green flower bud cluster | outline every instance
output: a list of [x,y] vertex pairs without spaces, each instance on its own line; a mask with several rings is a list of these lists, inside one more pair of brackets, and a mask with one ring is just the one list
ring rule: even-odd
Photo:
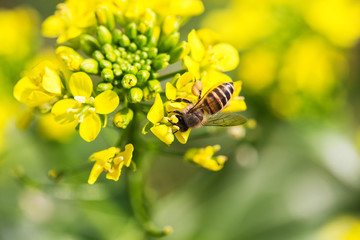
[[[154,24],[148,21],[126,22],[110,12],[107,8],[103,7],[96,10],[96,15],[98,23],[95,36],[87,34],[82,35],[80,39],[80,47],[83,52],[90,57],[83,60],[80,66],[80,70],[89,74],[101,76],[102,80],[98,84],[96,90],[100,92],[111,89],[122,89],[121,91],[125,92],[129,102],[134,103],[144,100],[151,100],[157,93],[162,91],[160,83],[157,79],[158,77],[158,70],[165,68],[168,64],[173,62],[180,57],[182,50],[183,43],[178,43],[180,35],[178,31],[174,31],[167,35],[160,35],[159,42],[154,35]],[[122,27],[116,28],[116,23]]]

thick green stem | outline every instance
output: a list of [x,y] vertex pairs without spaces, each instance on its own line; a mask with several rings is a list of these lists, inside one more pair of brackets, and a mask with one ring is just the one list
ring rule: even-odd
[[127,142],[134,144],[133,161],[136,165],[136,171],[131,172],[128,174],[129,186],[129,196],[131,205],[135,216],[140,223],[148,234],[152,236],[161,237],[170,234],[172,231],[171,227],[165,227],[162,229],[160,229],[152,222],[149,209],[146,204],[147,202],[147,198],[145,190],[145,182],[146,176],[151,166],[152,161],[151,154],[147,150],[145,142],[139,142],[142,140],[137,135],[141,133],[141,128],[139,118],[139,114],[135,112],[133,122],[128,126],[129,130],[127,132]]

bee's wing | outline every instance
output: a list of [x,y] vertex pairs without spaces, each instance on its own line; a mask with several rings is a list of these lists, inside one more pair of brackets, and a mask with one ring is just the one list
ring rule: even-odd
[[226,113],[221,112],[209,117],[205,123],[202,125],[207,126],[234,126],[241,125],[247,122],[247,119],[244,117],[240,115],[234,113],[228,112]]

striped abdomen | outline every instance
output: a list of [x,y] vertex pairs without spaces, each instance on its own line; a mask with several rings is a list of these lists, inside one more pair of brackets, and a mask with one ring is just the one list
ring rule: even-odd
[[207,113],[212,115],[218,112],[224,108],[231,98],[232,95],[234,90],[234,87],[232,82],[227,82],[218,86],[212,90],[206,95],[202,101],[202,109],[207,112]]

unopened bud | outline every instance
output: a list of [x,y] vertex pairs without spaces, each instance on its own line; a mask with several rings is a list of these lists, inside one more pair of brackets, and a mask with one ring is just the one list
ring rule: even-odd
[[158,53],[158,49],[155,47],[151,47],[153,48],[149,48],[148,52],[147,50],[148,56],[150,58],[155,58],[156,57]]
[[131,23],[127,25],[125,29],[125,34],[131,39],[135,39],[137,35],[137,27],[135,23]]
[[114,125],[117,127],[125,129],[132,120],[134,115],[133,111],[129,108],[124,108],[116,113],[113,120]]
[[90,55],[91,56],[95,50],[98,50],[100,46],[96,39],[92,36],[87,34],[85,34],[81,36],[80,41],[80,46],[82,51],[88,55]]
[[135,52],[137,49],[137,45],[136,44],[132,42],[132,43],[129,44],[128,49],[130,52]]
[[151,101],[154,97],[155,99],[155,94],[149,90],[149,89],[147,86],[143,88],[143,93],[145,102],[146,101]]
[[141,71],[138,71],[137,75],[138,83],[141,84],[145,83],[149,78],[150,77],[150,73],[148,71],[144,70],[139,70]]
[[102,55],[101,51],[97,50],[93,52],[92,57],[99,62],[105,58],[103,54]]
[[128,93],[128,98],[129,102],[134,103],[141,102],[141,101],[143,97],[143,92],[140,88],[134,87],[133,88],[132,87]]
[[115,20],[113,15],[111,11],[105,6],[100,6],[95,12],[96,18],[99,25],[103,25],[107,27],[109,30],[113,30],[115,26]]
[[162,92],[162,90],[160,82],[157,80],[151,80],[147,82],[147,84],[149,88],[150,91],[157,93]]
[[104,59],[99,62],[100,63],[100,67],[103,68],[107,68],[111,69],[112,67],[112,63],[109,61]]
[[97,61],[91,58],[90,59],[86,59],[81,63],[80,68],[83,71],[89,74],[94,74],[94,75],[98,73],[98,71],[99,65]]
[[154,61],[152,62],[152,66],[155,70],[159,70],[164,68],[170,63],[168,63],[170,59],[170,56],[168,54],[162,53],[155,57]]
[[113,89],[113,85],[110,83],[109,83],[102,82],[98,84],[97,87],[97,91],[99,92],[103,92],[107,90],[111,90]]
[[119,68],[115,68],[114,67],[113,72],[116,77],[120,77],[122,74],[123,73],[121,69]]
[[163,33],[166,35],[167,35],[174,32],[178,30],[180,25],[179,21],[177,17],[173,15],[168,15],[170,16],[166,16],[163,22],[162,29]]
[[113,71],[109,68],[104,68],[101,73],[101,75],[102,79],[109,82],[113,80],[114,79],[114,75]]
[[180,37],[180,33],[179,32],[175,32],[173,33],[165,36],[160,40],[159,47],[159,51],[162,52],[167,52],[176,46]]
[[122,36],[123,35],[121,30],[119,29],[114,29],[112,35],[112,39],[113,43],[118,44],[119,44],[119,42]]
[[121,81],[122,86],[127,89],[128,89],[136,85],[137,83],[137,79],[135,75],[131,74],[126,74]]
[[115,20],[117,24],[123,27],[124,27],[127,21],[125,17],[125,15],[122,11],[118,10],[114,15]]
[[119,40],[119,43],[121,47],[126,47],[130,45],[130,40],[128,36],[124,34],[123,34]]
[[111,44],[112,42],[112,35],[110,31],[105,27],[101,25],[97,27],[97,32],[96,30],[97,38],[98,40],[101,45],[108,44],[106,43]]
[[170,59],[169,63],[172,64],[184,58],[189,53],[190,49],[188,43],[184,41],[181,41],[177,46],[170,51]]
[[147,37],[144,35],[138,35],[135,40],[136,44],[140,47],[142,47],[146,45],[147,43]]
[[69,47],[65,46],[58,46],[56,50],[56,54],[65,64],[71,71],[78,71],[80,70],[80,66],[83,60],[83,57],[73,49]]

